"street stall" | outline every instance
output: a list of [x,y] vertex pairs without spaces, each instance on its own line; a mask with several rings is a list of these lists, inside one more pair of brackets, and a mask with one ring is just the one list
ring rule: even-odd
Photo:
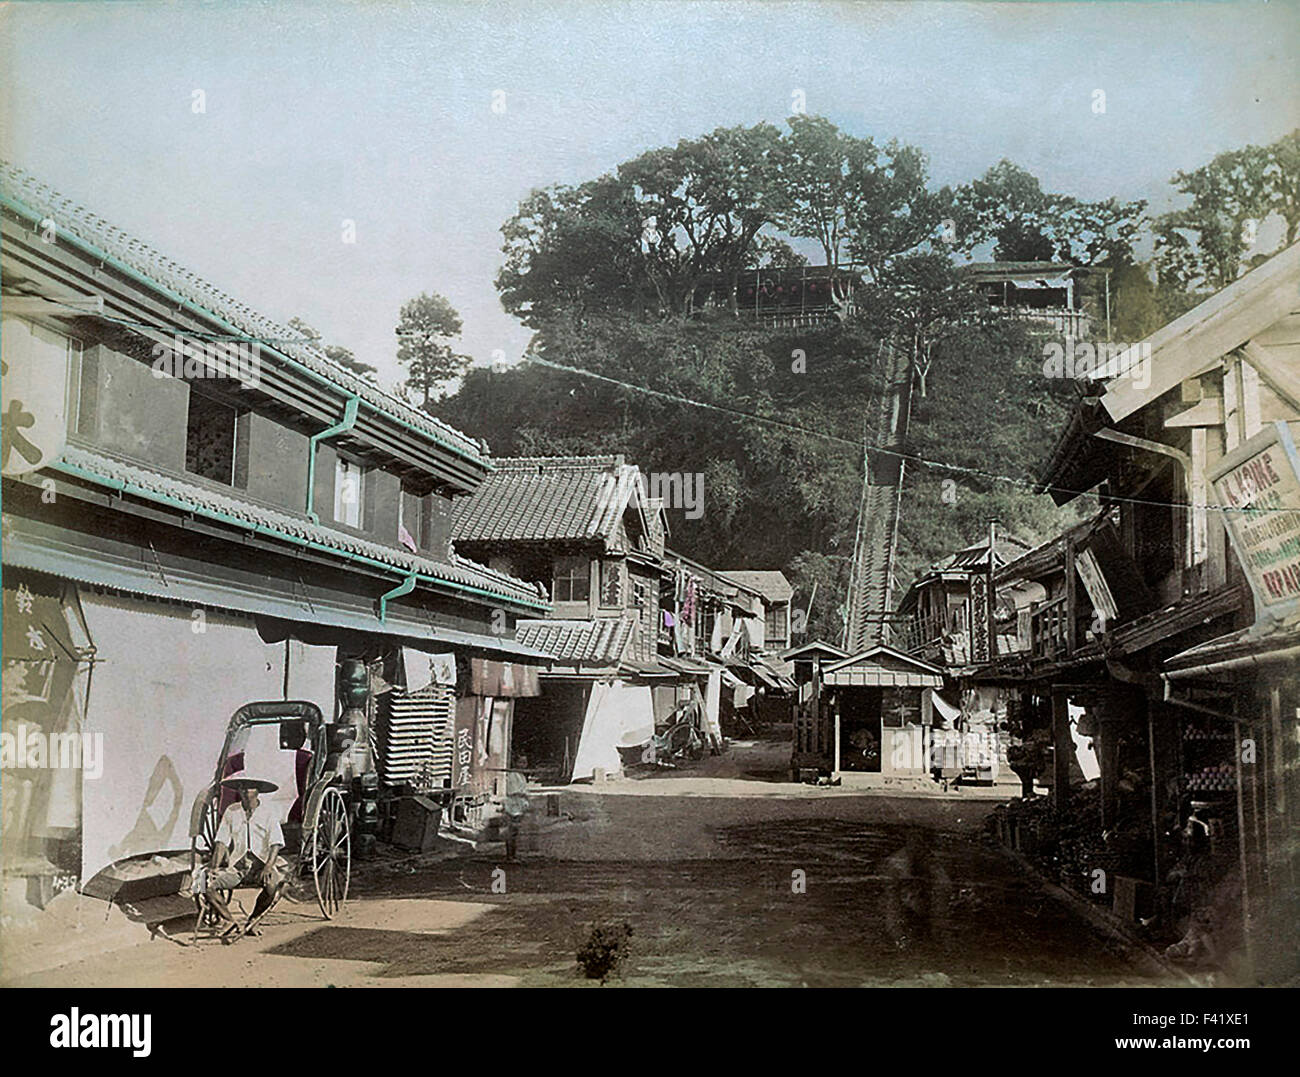
[[822,764],[834,775],[849,772],[919,775],[927,773],[932,713],[930,690],[944,686],[944,675],[939,668],[909,656],[886,645],[880,645],[823,667],[821,674],[833,722],[832,754]]

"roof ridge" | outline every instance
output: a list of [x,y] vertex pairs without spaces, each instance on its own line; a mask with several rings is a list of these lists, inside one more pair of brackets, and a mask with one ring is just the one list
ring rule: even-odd
[[492,464],[497,471],[516,470],[540,466],[556,470],[600,467],[604,468],[625,466],[623,454],[607,454],[606,455],[570,456],[492,457]]

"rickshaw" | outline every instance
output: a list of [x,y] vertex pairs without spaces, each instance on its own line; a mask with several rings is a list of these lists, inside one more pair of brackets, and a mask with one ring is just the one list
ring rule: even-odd
[[[305,701],[247,702],[230,718],[212,782],[197,795],[190,816],[191,874],[210,862],[220,818],[237,794],[222,785],[223,780],[237,776],[249,766],[261,772],[270,767],[282,780],[277,798],[287,807],[281,819],[285,842],[280,855],[289,863],[288,880],[302,886],[310,875],[321,912],[327,920],[334,918],[346,902],[350,880],[351,833],[345,788],[338,769],[340,754],[330,742],[330,729],[316,704]],[[213,926],[218,914],[197,894],[196,940],[200,928]]]

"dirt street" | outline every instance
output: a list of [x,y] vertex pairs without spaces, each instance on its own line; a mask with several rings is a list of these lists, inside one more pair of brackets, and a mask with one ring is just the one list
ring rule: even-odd
[[992,802],[828,793],[820,796],[681,796],[665,781],[659,790],[564,792],[561,819],[549,821],[517,864],[484,849],[450,860],[369,867],[361,872],[342,918],[326,924],[312,905],[283,906],[268,917],[266,935],[227,948],[211,942],[192,948],[161,938],[16,980],[30,985],[479,985],[592,986],[577,970],[575,952],[594,924],[631,926],[631,953],[614,985],[749,986],[1156,984],[1163,980],[1054,901],[978,834]]

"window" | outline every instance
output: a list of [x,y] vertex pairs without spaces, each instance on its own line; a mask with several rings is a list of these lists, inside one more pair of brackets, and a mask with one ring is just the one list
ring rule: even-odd
[[364,468],[359,464],[340,457],[337,461],[336,468],[334,499],[334,521],[355,528],[360,528],[362,519]]
[[623,603],[623,573],[624,565],[621,560],[602,560],[601,565],[600,588],[600,605],[605,608],[620,608]]
[[226,485],[234,485],[237,410],[191,388],[188,409],[186,455],[186,470],[195,475]]
[[771,606],[767,608],[765,616],[765,634],[768,641],[778,640],[782,641],[787,638],[786,619],[787,608],[783,606]]
[[426,496],[418,495],[404,484],[398,504],[398,528],[397,537],[400,544],[409,548],[413,545],[421,549],[429,549],[431,542],[430,529],[431,521]]
[[587,601],[589,597],[590,581],[590,574],[587,561],[582,558],[560,558],[555,561],[554,573],[553,602],[566,602]]

